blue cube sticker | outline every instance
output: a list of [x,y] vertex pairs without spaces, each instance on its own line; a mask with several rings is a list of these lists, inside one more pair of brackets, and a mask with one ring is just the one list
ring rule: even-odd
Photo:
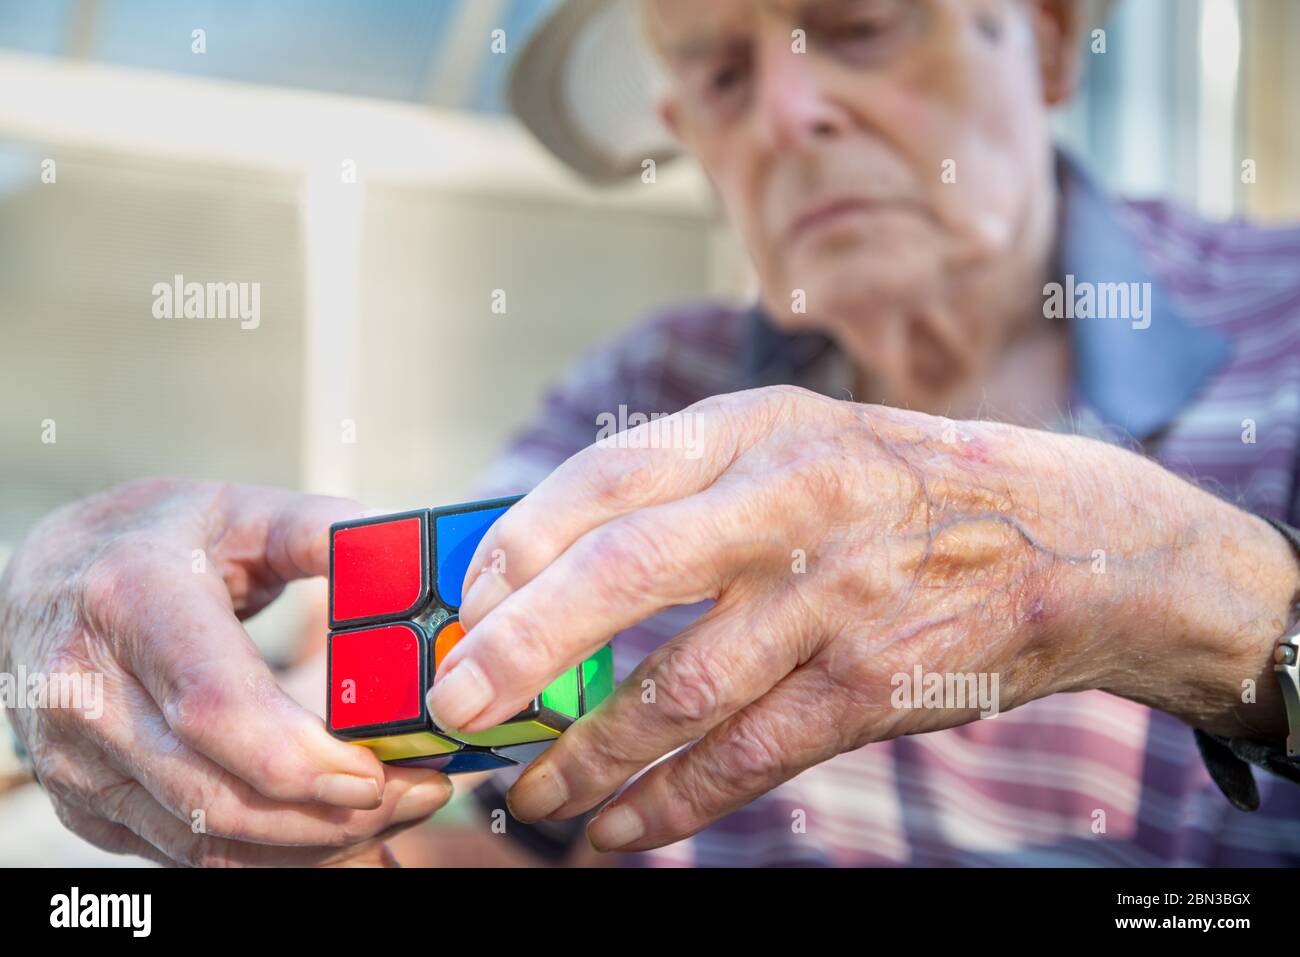
[[475,551],[489,528],[510,506],[462,512],[436,516],[434,522],[436,574],[438,595],[444,604],[456,608],[461,604],[463,583]]

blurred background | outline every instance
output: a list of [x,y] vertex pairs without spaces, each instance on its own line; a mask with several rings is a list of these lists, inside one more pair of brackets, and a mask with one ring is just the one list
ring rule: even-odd
[[[65,502],[138,476],[162,474],[270,484],[359,497],[377,509],[452,502],[466,495],[498,447],[532,410],[539,392],[580,353],[661,306],[704,296],[743,301],[751,292],[749,270],[716,216],[699,173],[683,162],[661,170],[657,183],[597,191],[584,186],[545,153],[504,113],[502,90],[511,57],[555,0],[0,0],[0,565],[39,516]],[[1300,159],[1300,4],[1290,0],[1121,0],[1106,27],[1106,52],[1088,56],[1083,94],[1057,118],[1059,136],[1113,189],[1131,195],[1172,197],[1214,218],[1300,219]],[[122,863],[65,835],[37,788],[23,783],[0,737],[0,864]],[[261,283],[261,324],[255,331],[231,322],[160,322],[151,316],[154,283],[186,280]],[[283,654],[315,593],[307,584],[250,625],[270,654]],[[1256,183],[1240,182],[1245,159],[1255,161]],[[504,29],[506,51],[494,52],[489,34]],[[493,311],[493,291],[505,290],[505,314]]]

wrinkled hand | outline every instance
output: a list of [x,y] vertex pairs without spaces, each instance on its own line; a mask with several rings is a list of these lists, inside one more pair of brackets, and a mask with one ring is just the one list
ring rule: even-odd
[[[1190,543],[1231,531],[1295,579],[1294,563],[1275,532],[1133,454],[1089,440],[989,423],[968,423],[827,399],[799,389],[780,387],[718,397],[575,455],[497,522],[480,544],[467,578],[461,616],[469,632],[446,660],[429,702],[443,726],[475,731],[509,718],[539,689],[618,633],[668,606],[715,600],[705,616],[647,658],[607,701],[571,729],[519,779],[509,799],[521,820],[570,817],[595,807],[643,768],[682,745],[694,744],[649,770],[596,817],[587,832],[597,849],[646,850],[687,836],[818,762],[873,741],[962,724],[1058,691],[1104,688],[1154,703],[1233,692],[1241,675],[1267,674],[1267,644],[1241,642],[1234,658],[1205,638],[1185,646],[1216,650],[1212,679],[1140,666],[1161,651],[1156,642],[1198,636],[1193,598],[1166,585],[1172,577],[1207,592]],[[975,675],[971,697],[923,707],[924,685],[902,697],[919,666],[926,675]],[[1172,688],[1155,688],[1141,677],[1155,670]],[[1293,589],[1268,603],[1282,615]]]
[[289,580],[327,573],[329,523],[362,514],[356,503],[267,489],[203,483],[159,481],[132,483],[64,508],[40,523],[12,558],[0,583],[0,668],[73,680],[84,691],[77,707],[18,708],[9,714],[63,823],[88,840],[111,851],[187,865],[391,864],[383,839],[426,818],[448,800],[451,788],[446,776],[428,770],[386,768],[366,749],[332,739],[319,719],[286,697],[239,622],[275,599]]

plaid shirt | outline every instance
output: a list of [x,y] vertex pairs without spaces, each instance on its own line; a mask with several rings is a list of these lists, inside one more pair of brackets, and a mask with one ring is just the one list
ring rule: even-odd
[[[1172,716],[1099,691],[1042,698],[985,722],[868,745],[813,767],[686,841],[624,861],[659,865],[1300,865],[1300,784],[1257,771],[1259,810],[1246,814],[1227,800],[1206,769],[1192,731]],[[1059,163],[1063,210],[1055,270],[1080,282],[1151,282],[1150,327],[1114,319],[1070,320],[1075,365],[1071,405],[1055,426],[1140,447],[1167,467],[1251,511],[1295,524],[1300,510],[1296,485],[1300,430],[1300,230],[1265,230],[1244,223],[1208,224],[1160,202],[1120,203],[1107,197],[1064,156]],[[486,477],[485,496],[529,489],[570,455],[595,441],[599,414],[619,410],[671,413],[707,396],[782,381],[844,396],[848,363],[831,341],[817,335],[781,335],[756,311],[705,305],[666,312],[586,357],[546,401]],[[708,606],[670,609],[615,638],[616,672],[623,677],[655,647],[675,636]],[[1235,758],[1207,754],[1221,769]]]

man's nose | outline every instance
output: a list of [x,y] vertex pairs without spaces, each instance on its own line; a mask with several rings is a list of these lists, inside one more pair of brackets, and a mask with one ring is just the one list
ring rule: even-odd
[[816,74],[815,65],[807,53],[795,52],[790,34],[777,32],[762,47],[759,56],[754,118],[760,138],[771,148],[778,151],[805,151],[813,147],[818,140],[831,138],[844,132],[847,122],[846,112],[827,93]]

